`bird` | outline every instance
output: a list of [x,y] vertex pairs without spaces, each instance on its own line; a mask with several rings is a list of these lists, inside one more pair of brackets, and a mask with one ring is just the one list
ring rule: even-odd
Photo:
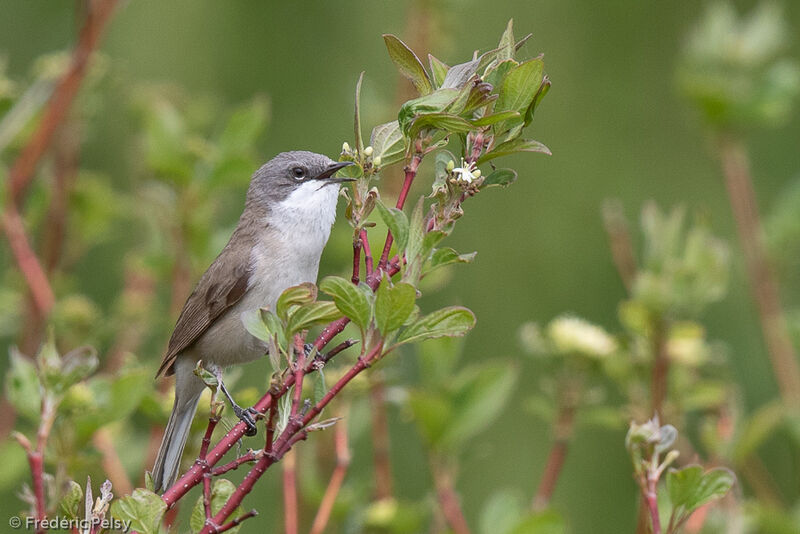
[[[340,185],[353,178],[336,177],[336,172],[353,162],[337,162],[324,155],[306,151],[290,151],[279,154],[259,168],[252,176],[241,216],[228,242],[202,276],[183,306],[156,377],[175,375],[174,403],[151,474],[156,491],[165,491],[175,482],[192,420],[205,385],[194,372],[198,361],[218,373],[228,366],[256,360],[267,353],[267,345],[247,332],[242,321],[242,314],[265,307],[273,309],[280,294],[289,287],[307,282],[316,283],[320,259],[335,220]],[[220,381],[221,389],[231,403],[237,416],[247,424],[247,435],[255,435],[254,411],[240,409]]]

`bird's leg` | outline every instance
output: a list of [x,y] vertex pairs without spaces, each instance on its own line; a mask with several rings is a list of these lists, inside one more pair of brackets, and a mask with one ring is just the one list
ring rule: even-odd
[[251,437],[257,435],[257,429],[254,417],[258,412],[251,407],[244,409],[236,403],[223,382],[221,370],[217,368],[215,373],[217,377],[219,385],[219,388],[228,400],[237,418],[244,422],[247,427],[244,434]]

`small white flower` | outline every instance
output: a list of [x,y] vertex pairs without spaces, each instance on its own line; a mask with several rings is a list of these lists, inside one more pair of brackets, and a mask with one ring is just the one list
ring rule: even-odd
[[617,348],[616,341],[605,330],[582,319],[572,316],[563,316],[555,319],[548,325],[548,333],[556,349],[563,353],[577,352],[592,357],[604,357],[613,353]]
[[471,184],[476,179],[480,177],[480,172],[475,164],[471,162],[467,163],[462,157],[461,163],[461,167],[457,167],[452,169],[453,174],[456,175],[457,180],[467,184]]

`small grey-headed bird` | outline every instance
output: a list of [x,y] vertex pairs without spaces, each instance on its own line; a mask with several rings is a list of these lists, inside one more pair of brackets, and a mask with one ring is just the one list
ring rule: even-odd
[[[156,376],[176,374],[174,404],[152,472],[156,491],[166,490],[176,480],[185,443],[204,383],[193,373],[198,360],[216,369],[257,359],[266,353],[265,345],[246,331],[241,319],[243,312],[264,307],[274,308],[277,298],[286,288],[305,282],[316,282],[320,258],[334,222],[340,183],[350,179],[333,177],[337,171],[350,163],[334,161],[323,155],[302,151],[280,153],[256,171],[251,179],[244,210],[228,243],[203,275],[184,305],[168,345],[168,349]],[[250,433],[255,433],[255,427],[248,411],[240,409],[229,397],[236,413],[247,425]]]

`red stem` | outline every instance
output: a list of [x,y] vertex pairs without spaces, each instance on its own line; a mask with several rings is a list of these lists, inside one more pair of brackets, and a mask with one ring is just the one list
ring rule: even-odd
[[[422,159],[422,154],[416,153],[409,164],[405,169],[405,179],[396,204],[396,209],[402,209],[404,205]],[[388,258],[393,241],[393,236],[388,231],[382,254],[379,261],[378,266],[380,270],[385,270]]]
[[353,262],[352,271],[351,282],[356,285],[359,283],[360,261],[361,246],[360,237],[353,240]]
[[573,434],[576,406],[568,399],[561,402],[554,428],[554,440],[532,506],[534,510],[541,510],[547,507],[552,497],[562,470],[567,454],[570,440]]
[[37,451],[32,451],[27,455],[32,477],[32,481],[35,503],[35,510],[37,522],[36,529],[37,534],[45,533],[45,531],[40,522],[44,520],[46,515],[45,508],[45,501],[43,475],[43,454]]
[[[219,532],[214,525],[220,524],[239,506],[244,498],[253,488],[258,479],[266,472],[267,468],[280,459],[298,441],[306,438],[306,431],[301,432],[330,402],[347,384],[361,372],[368,367],[372,360],[378,357],[382,349],[382,345],[377,345],[366,357],[359,358],[358,362],[333,385],[323,398],[306,413],[302,420],[298,417],[291,417],[286,429],[275,443],[273,454],[265,455],[257,461],[221,509],[203,529],[200,534],[212,534]],[[162,497],[166,502],[166,493]],[[236,427],[245,425],[241,423]]]
[[384,386],[380,376],[375,376],[369,391],[370,397],[372,421],[373,460],[375,476],[375,497],[380,500],[390,498],[393,493],[390,454],[390,441],[386,407]]
[[212,476],[218,476],[232,470],[236,469],[245,463],[255,461],[261,456],[253,450],[249,450],[248,452],[234,460],[222,466],[211,469]]
[[373,274],[373,259],[368,239],[368,235],[366,229],[361,229],[360,234],[360,242],[362,247],[364,251],[364,256],[366,272],[369,277]]
[[58,126],[66,115],[79,89],[87,69],[89,58],[98,45],[100,37],[108,22],[116,4],[117,0],[98,0],[92,3],[78,38],[78,42],[73,52],[69,68],[61,78],[54,90],[37,128],[15,162],[9,173],[10,202],[19,205],[21,197],[32,178],[39,161],[46,151]]
[[296,464],[296,451],[288,451],[283,460],[283,488],[285,534],[298,534],[298,512]]
[[470,530],[465,518],[457,495],[453,487],[451,476],[442,466],[433,465],[433,474],[440,508],[447,523],[455,534],[470,534]]
[[348,443],[347,428],[346,424],[341,423],[336,425],[335,434],[335,445],[337,462],[313,522],[310,534],[322,534],[327,526],[333,507],[346,475],[350,462],[350,455],[348,447]]
[[645,494],[645,498],[652,522],[652,534],[661,534],[661,527],[658,507],[656,486],[658,481],[648,477],[647,490]]

